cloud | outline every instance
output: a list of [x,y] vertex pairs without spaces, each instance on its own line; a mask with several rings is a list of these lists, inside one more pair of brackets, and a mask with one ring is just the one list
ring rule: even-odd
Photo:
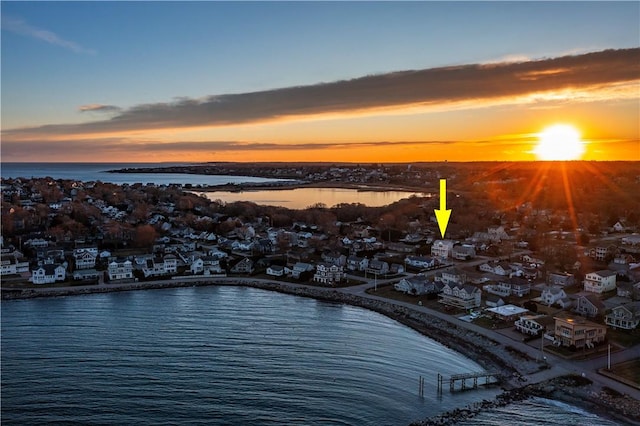
[[82,105],[77,108],[81,112],[105,112],[109,113],[122,111],[120,107],[112,105],[96,104],[90,104],[86,105]]
[[2,133],[4,137],[36,137],[46,135],[76,135],[110,133],[124,133],[134,131],[222,126],[236,124],[301,119],[328,114],[343,115],[370,111],[411,107],[427,107],[460,104],[510,103],[515,98],[526,98],[535,95],[558,94],[570,100],[573,92],[586,93],[621,85],[636,98],[640,76],[640,48],[630,48],[531,61],[466,65],[396,72],[322,84],[282,88],[257,92],[209,96],[201,99],[177,98],[172,102],[138,105],[120,112],[109,119],[77,124],[64,124],[7,130]]
[[92,49],[86,48],[75,42],[65,39],[50,31],[33,26],[20,19],[3,15],[1,22],[2,29],[13,33],[37,39],[53,45],[59,46],[80,54],[94,54],[97,52]]

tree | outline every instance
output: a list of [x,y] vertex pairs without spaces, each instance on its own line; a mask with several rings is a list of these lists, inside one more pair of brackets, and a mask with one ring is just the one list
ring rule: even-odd
[[157,237],[157,233],[154,227],[145,223],[144,225],[140,225],[135,228],[135,238],[133,244],[137,247],[143,248],[147,248],[151,249]]

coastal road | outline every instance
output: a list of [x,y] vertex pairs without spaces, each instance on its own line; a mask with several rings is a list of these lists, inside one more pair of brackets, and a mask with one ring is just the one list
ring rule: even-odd
[[[568,360],[545,351],[546,360],[550,368],[524,377],[527,383],[538,383],[556,377],[572,373],[580,375],[584,374],[595,383],[601,387],[606,386],[624,394],[627,394],[640,401],[640,391],[620,382],[598,374],[597,369],[607,367],[607,355],[585,360]],[[407,302],[397,301],[391,301],[398,305],[433,316],[461,327],[470,330],[495,341],[505,346],[511,346],[535,359],[541,355],[540,348],[533,347],[519,340],[515,340],[505,335],[469,322],[463,321],[451,315],[422,306]],[[366,291],[373,288],[375,284],[371,283],[340,289],[341,292],[388,303],[390,299],[366,293]],[[611,360],[613,364],[640,358],[640,344],[611,354]],[[386,280],[390,283],[395,280]],[[377,285],[382,285],[380,280]]]

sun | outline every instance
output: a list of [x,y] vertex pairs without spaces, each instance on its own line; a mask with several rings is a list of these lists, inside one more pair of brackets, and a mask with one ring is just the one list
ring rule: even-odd
[[584,145],[579,132],[576,128],[570,125],[562,124],[557,124],[548,127],[538,134],[539,141],[534,151],[539,160],[550,161],[577,160],[581,158],[584,152]]

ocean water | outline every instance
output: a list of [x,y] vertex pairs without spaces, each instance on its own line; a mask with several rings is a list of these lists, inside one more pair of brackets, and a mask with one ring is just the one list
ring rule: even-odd
[[[402,425],[496,395],[500,391],[494,388],[437,396],[435,376],[481,370],[473,361],[384,316],[367,310],[255,289],[238,287],[195,287],[2,302],[1,350],[2,424],[80,424],[333,425]],[[484,413],[467,424],[506,424],[537,425],[553,412],[555,424],[613,424],[594,416],[584,423],[585,413],[572,407],[535,401]],[[418,394],[419,375],[426,378],[424,397]]]
[[239,176],[223,176],[165,173],[109,173],[108,171],[126,168],[149,167],[166,167],[178,165],[184,165],[184,163],[142,163],[138,164],[130,163],[1,163],[0,168],[0,173],[3,178],[34,177],[50,177],[56,179],[68,179],[82,181],[99,181],[118,184],[150,183],[159,185],[168,184],[215,185],[230,183],[257,183],[282,181],[279,179]]

